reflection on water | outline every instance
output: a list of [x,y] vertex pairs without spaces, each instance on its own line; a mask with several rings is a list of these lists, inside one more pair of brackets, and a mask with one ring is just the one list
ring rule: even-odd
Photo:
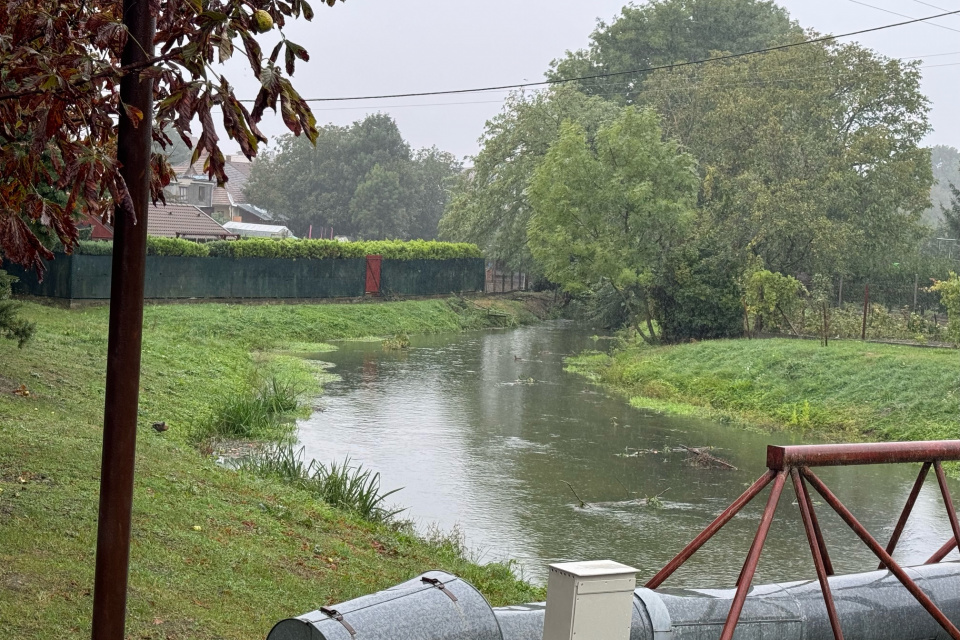
[[[759,433],[708,421],[665,416],[632,408],[622,398],[610,396],[581,377],[561,370],[563,357],[605,346],[571,324],[554,323],[512,330],[415,339],[408,352],[384,351],[379,343],[345,343],[322,359],[332,361],[343,380],[328,385],[322,410],[300,424],[300,438],[308,455],[323,462],[347,457],[381,473],[385,489],[404,487],[394,496],[421,527],[433,522],[448,530],[458,523],[483,561],[517,558],[524,577],[542,580],[547,562],[609,558],[637,567],[646,578],[660,568],[764,471],[765,445],[798,443],[794,436]],[[820,475],[874,535],[886,542],[918,470],[910,465],[823,469]],[[765,492],[707,545],[667,585],[733,586],[757,526]],[[789,481],[761,561],[757,579],[766,581],[814,577],[812,563]],[[919,563],[950,536],[950,528],[934,481],[927,482],[899,545],[897,560]],[[878,563],[824,503],[817,510],[837,573],[874,569]],[[680,445],[716,447],[714,453],[738,467],[738,471],[694,468],[684,462],[689,454],[672,451]],[[651,507],[645,498],[660,495],[662,508]],[[652,451],[634,456],[623,455],[638,449]],[[587,505],[582,509],[574,491]]]

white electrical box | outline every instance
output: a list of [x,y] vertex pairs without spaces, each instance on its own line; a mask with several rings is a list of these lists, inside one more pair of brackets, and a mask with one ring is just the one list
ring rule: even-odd
[[632,620],[634,590],[636,585],[636,569],[610,560],[551,564],[549,568],[547,591],[547,606],[545,615],[543,640],[629,640]]

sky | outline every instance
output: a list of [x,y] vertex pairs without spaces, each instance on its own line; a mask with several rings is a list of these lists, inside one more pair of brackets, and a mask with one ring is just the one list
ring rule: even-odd
[[[288,23],[284,30],[289,39],[306,47],[312,59],[307,63],[299,62],[293,83],[306,99],[471,88],[541,80],[551,61],[568,51],[586,47],[598,17],[610,22],[625,4],[620,0],[487,0],[481,3],[458,0],[348,0],[331,8],[314,0],[315,20]],[[347,125],[373,112],[390,113],[413,148],[436,146],[463,158],[477,153],[485,122],[501,110],[506,91],[475,94],[337,103],[310,103],[320,124]],[[960,147],[960,118],[956,117],[960,91],[960,14],[936,20],[938,25],[920,23],[850,38],[889,57],[923,57],[923,90],[931,102],[930,119],[934,129],[925,142]],[[960,9],[960,0],[783,0],[779,1],[802,26],[823,33],[843,33],[896,22],[924,16]],[[242,59],[229,62],[227,76],[237,88],[238,98],[254,98],[259,86]],[[279,117],[268,111],[260,128],[270,137],[287,132]],[[233,152],[236,144],[226,139],[221,148]],[[260,37],[266,51],[272,34]]]

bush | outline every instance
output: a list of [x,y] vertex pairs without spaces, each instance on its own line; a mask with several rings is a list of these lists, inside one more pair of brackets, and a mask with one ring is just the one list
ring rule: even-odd
[[478,258],[483,256],[477,245],[465,243],[449,243],[423,240],[407,241],[340,242],[333,240],[311,239],[289,239],[279,240],[264,238],[252,238],[235,241],[216,241],[208,244],[209,255],[215,257],[246,258],[313,259],[362,258],[368,255],[380,255],[385,259],[409,260],[414,259],[429,259]]
[[23,347],[32,336],[35,330],[35,324],[28,322],[17,317],[21,305],[10,300],[12,284],[18,279],[9,275],[5,271],[0,270],[0,337],[17,340],[19,349]]
[[951,340],[956,344],[960,344],[960,277],[954,272],[950,272],[949,276],[946,280],[936,281],[930,290],[940,294],[941,304],[947,309],[948,317],[948,334]]
[[[152,236],[147,237],[147,255],[156,256],[204,257],[210,255],[207,245],[183,239]],[[113,241],[96,241],[82,240],[77,243],[76,253],[82,255],[113,255]]]

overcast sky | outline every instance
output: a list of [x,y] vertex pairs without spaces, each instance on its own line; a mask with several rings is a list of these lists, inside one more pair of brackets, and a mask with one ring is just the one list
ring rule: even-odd
[[[305,98],[333,97],[455,89],[509,84],[542,79],[550,61],[570,50],[585,47],[598,17],[608,21],[619,12],[624,3],[618,0],[487,0],[481,3],[458,0],[349,0],[332,8],[314,0],[315,19],[311,22],[298,21],[284,28],[288,38],[308,48],[312,61],[299,64],[293,82]],[[459,96],[418,98],[342,103],[311,103],[319,123],[345,125],[379,110],[393,115],[406,139],[416,148],[435,145],[459,156],[475,155],[485,122],[500,111],[506,91]],[[924,57],[923,90],[931,101],[931,119],[934,129],[927,143],[960,146],[960,119],[956,118],[960,86],[960,14],[938,20],[940,27],[922,23],[859,36],[855,39],[889,57]],[[782,4],[802,26],[824,33],[842,33],[905,20],[876,8],[914,18],[960,9],[960,0],[864,0],[875,9],[853,0],[781,0]],[[241,98],[253,98],[259,83],[234,60],[229,75]],[[269,111],[261,128],[270,137],[286,132],[280,119]],[[235,149],[233,141],[224,141],[224,151]]]

